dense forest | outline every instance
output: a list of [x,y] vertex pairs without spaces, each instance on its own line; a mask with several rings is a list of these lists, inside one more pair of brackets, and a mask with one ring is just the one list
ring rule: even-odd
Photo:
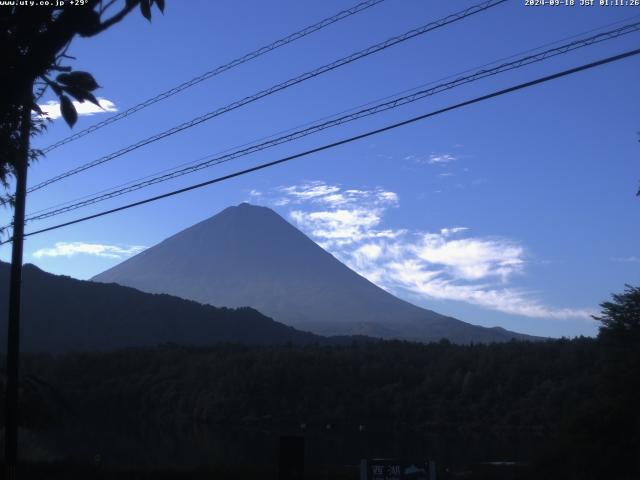
[[640,453],[638,404],[640,388],[640,289],[631,289],[604,305],[600,337],[527,342],[514,341],[500,344],[454,345],[447,341],[428,344],[401,342],[352,343],[346,346],[307,345],[259,346],[224,344],[208,347],[171,345],[107,352],[25,355],[23,361],[21,425],[32,432],[89,426],[95,431],[116,425],[170,425],[177,429],[196,424],[229,428],[243,427],[285,432],[331,429],[335,432],[376,431],[449,433],[453,432],[483,435],[523,434],[542,440],[543,447],[531,453],[532,472],[545,472],[546,478],[636,478]]
[[361,425],[369,430],[394,431],[464,432],[486,434],[527,434],[554,442],[538,461],[576,471],[587,459],[593,472],[617,467],[632,468],[638,446],[637,404],[622,397],[634,395],[630,383],[611,385],[612,366],[608,361],[606,349],[597,341],[585,338],[532,343],[513,342],[504,344],[459,346],[444,342],[427,345],[393,342],[335,347],[254,347],[235,345],[195,348],[168,345],[153,348],[104,353],[28,356],[24,358],[23,425],[35,431],[90,424],[95,430],[112,425],[168,424],[180,428],[196,423],[293,431],[304,423],[307,429],[326,429],[329,423],[334,431],[355,431]]
[[248,424],[263,423],[307,424],[348,423],[419,429],[556,429],[562,422],[585,413],[585,397],[594,394],[594,377],[602,367],[602,353],[591,338],[533,343],[516,342],[490,345],[456,346],[446,341],[427,345],[398,342],[353,345],[349,347],[306,346],[268,347],[225,345],[202,348],[171,345],[106,353],[26,356],[22,365],[31,386],[33,411],[24,410],[24,420],[55,424],[59,411],[46,412],[55,405],[47,400],[57,395],[73,416],[84,421],[99,411],[102,421],[139,420]]

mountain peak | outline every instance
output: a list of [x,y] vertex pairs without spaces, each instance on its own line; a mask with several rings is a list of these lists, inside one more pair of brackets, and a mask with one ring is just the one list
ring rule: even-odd
[[249,306],[285,324],[323,335],[363,335],[412,340],[435,341],[445,337],[457,342],[506,340],[518,335],[474,326],[418,307],[393,296],[350,269],[271,209],[246,203],[227,208],[216,215],[182,231],[94,278],[101,282],[114,282],[152,293],[165,293],[216,306],[238,307]]
[[[218,220],[230,218],[239,219],[250,219],[254,220],[261,217],[273,219],[276,218],[284,220],[277,212],[268,207],[256,205],[247,202],[243,202],[236,205],[230,206],[200,223],[207,223]],[[194,227],[198,225],[197,223]]]
[[260,208],[266,208],[268,207],[263,207],[251,204],[252,203],[246,202],[242,202],[236,206],[234,207],[240,209]]
[[258,212],[259,211],[274,211],[267,207],[255,205],[248,202],[242,202],[237,205],[228,207],[220,213],[224,213],[226,211],[241,212],[254,211]]

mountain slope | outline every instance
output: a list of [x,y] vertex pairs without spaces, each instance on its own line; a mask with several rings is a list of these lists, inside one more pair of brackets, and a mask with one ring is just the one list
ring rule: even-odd
[[[154,295],[113,284],[108,285],[49,274],[32,265],[25,265],[23,273],[23,290],[21,336],[23,351],[57,352],[77,350],[106,350],[138,346],[153,346],[164,343],[171,343],[201,346],[222,342],[230,342],[254,345],[275,345],[290,342],[298,344],[319,343],[340,343],[341,339],[329,340],[310,333],[298,331],[268,318],[251,308],[236,309],[218,308],[167,295]],[[0,261],[0,298],[6,299],[8,294],[9,265]],[[6,349],[7,313],[4,307],[0,313],[0,350]]]
[[233,307],[250,306],[283,323],[324,335],[360,334],[378,337],[425,341],[435,341],[445,337],[459,343],[499,341],[527,337],[504,330],[479,327],[420,308],[397,298],[355,273],[270,209],[244,204],[227,209],[208,219],[182,231],[151,248],[96,276],[93,280],[100,282],[113,282],[153,293],[166,293],[212,305]]

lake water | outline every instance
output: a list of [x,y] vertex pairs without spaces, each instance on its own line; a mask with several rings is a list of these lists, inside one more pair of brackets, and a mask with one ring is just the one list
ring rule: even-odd
[[460,466],[492,462],[527,462],[543,440],[530,435],[476,434],[389,431],[370,427],[361,432],[357,426],[333,426],[329,431],[325,425],[309,425],[305,432],[294,426],[266,429],[195,425],[177,427],[158,424],[144,427],[121,426],[117,428],[84,427],[65,430],[22,434],[22,453],[35,461],[63,460],[96,461],[103,465],[139,469],[169,468],[174,469],[188,469],[238,465],[271,467],[277,463],[280,435],[296,434],[305,438],[305,464],[309,466],[336,465],[358,465],[361,458],[388,458],[431,459],[441,466]]

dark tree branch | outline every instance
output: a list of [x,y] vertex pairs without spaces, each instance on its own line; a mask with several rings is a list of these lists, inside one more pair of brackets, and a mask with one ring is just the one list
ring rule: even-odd
[[98,34],[116,24],[123,20],[137,5],[137,3],[126,5],[120,12],[119,12],[107,20],[100,23],[100,25],[90,34],[82,36],[90,37]]
[[106,5],[102,5],[102,1],[101,3],[101,7],[100,14],[102,16],[109,8],[115,4],[117,0],[110,0]]

